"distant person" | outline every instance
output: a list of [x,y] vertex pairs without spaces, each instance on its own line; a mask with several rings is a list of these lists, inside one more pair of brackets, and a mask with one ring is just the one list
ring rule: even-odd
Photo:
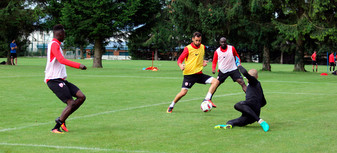
[[246,94],[246,99],[245,101],[241,101],[235,104],[234,108],[242,113],[242,115],[238,118],[231,120],[226,123],[226,125],[217,125],[213,128],[220,128],[229,129],[235,126],[245,126],[252,123],[257,122],[261,125],[262,129],[266,132],[269,130],[269,126],[266,121],[265,121],[259,117],[260,115],[261,108],[265,106],[266,105],[266,101],[263,92],[260,82],[257,80],[258,76],[258,74],[257,70],[253,69],[249,70],[249,72],[244,68],[243,68],[240,64],[239,69],[244,76],[248,79],[248,84]]
[[226,80],[229,75],[232,78],[233,82],[236,82],[241,85],[243,91],[246,92],[247,87],[236,65],[240,65],[240,59],[238,54],[236,50],[233,46],[227,44],[227,40],[225,37],[221,37],[219,42],[220,46],[214,53],[212,65],[212,73],[215,74],[216,66],[218,62],[218,68],[219,70],[217,79],[218,79],[220,83],[219,86]]
[[15,65],[17,65],[17,53],[16,48],[17,50],[17,44],[15,42],[15,38],[12,42],[11,44],[10,42],[10,53],[11,61],[11,65],[14,65],[14,59],[15,61]]
[[333,71],[335,71],[335,65],[336,67],[335,63],[334,54],[332,51],[330,55],[329,56],[329,60],[330,70],[331,72],[331,67],[333,67]]
[[[48,86],[61,101],[67,105],[62,112],[60,117],[55,120],[56,124],[54,128],[50,132],[57,133],[64,133],[60,130],[60,126],[64,132],[68,132],[65,122],[68,117],[82,105],[86,98],[85,96],[79,88],[70,82],[66,81],[67,76],[66,69],[65,65],[75,68],[85,70],[88,68],[85,65],[65,59],[63,53],[61,46],[61,42],[63,42],[65,38],[65,33],[63,25],[58,24],[53,27],[53,37],[52,41],[48,44],[47,57],[47,62],[45,70],[45,82]],[[73,97],[77,97],[74,101]]]
[[312,62],[312,69],[314,73],[314,68],[316,64],[316,73],[318,70],[318,66],[316,58],[317,60],[317,54],[315,50],[314,52],[311,56]]
[[[182,97],[186,95],[188,91],[195,83],[206,84],[211,84],[211,85],[205,98],[205,100],[210,101],[208,102],[212,103],[213,107],[216,108],[216,106],[211,100],[214,92],[219,83],[219,81],[211,76],[207,75],[202,72],[203,68],[203,67],[207,66],[207,61],[204,60],[205,48],[205,47],[201,42],[202,38],[202,34],[196,31],[193,35],[191,44],[185,47],[177,62],[179,67],[183,72],[184,77],[181,90],[176,96],[166,111],[171,114],[175,105]],[[181,63],[185,62],[185,64]]]

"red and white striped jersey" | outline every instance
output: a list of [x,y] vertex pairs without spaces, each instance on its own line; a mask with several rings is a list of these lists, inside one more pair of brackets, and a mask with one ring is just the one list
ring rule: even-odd
[[66,69],[65,65],[72,66],[70,67],[78,68],[80,67],[80,63],[75,62],[65,59],[63,53],[61,46],[61,42],[54,38],[48,45],[47,54],[47,62],[45,70],[45,77],[44,82],[46,83],[51,79],[66,79],[67,77]]

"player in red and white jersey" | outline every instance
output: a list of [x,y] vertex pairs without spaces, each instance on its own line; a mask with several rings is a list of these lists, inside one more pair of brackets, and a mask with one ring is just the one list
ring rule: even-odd
[[335,68],[336,64],[335,63],[334,52],[331,51],[331,55],[330,53],[329,58],[330,71],[331,71],[331,67],[333,67],[333,71],[335,71]]
[[220,46],[214,53],[214,55],[212,65],[212,70],[213,74],[215,74],[216,66],[218,62],[218,68],[219,70],[217,79],[218,79],[220,83],[219,86],[226,80],[229,75],[232,78],[233,82],[238,82],[242,87],[242,91],[246,92],[247,87],[239,71],[237,66],[241,64],[239,56],[236,50],[233,46],[229,45],[227,45],[227,41],[225,37],[221,37],[219,43],[220,41]]
[[312,68],[314,73],[314,67],[316,64],[316,73],[318,69],[317,60],[316,61],[317,57],[317,53],[315,50],[314,52],[311,56],[312,62]]
[[[64,132],[68,132],[68,129],[66,127],[65,120],[75,111],[82,105],[86,98],[79,88],[70,82],[66,81],[67,76],[66,69],[65,65],[79,69],[85,70],[88,68],[82,64],[68,60],[64,58],[62,49],[61,48],[61,42],[63,42],[65,37],[65,33],[63,25],[58,24],[53,27],[53,34],[54,36],[52,42],[49,43],[47,53],[47,62],[45,72],[45,82],[48,86],[61,101],[67,104],[66,108],[62,111],[61,116],[55,120],[56,124],[54,128],[50,132],[57,133],[64,133],[60,130],[60,126]],[[74,101],[73,97],[77,97]]]

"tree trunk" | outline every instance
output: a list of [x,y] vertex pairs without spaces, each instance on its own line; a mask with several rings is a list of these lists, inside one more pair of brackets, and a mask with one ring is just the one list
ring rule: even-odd
[[[6,62],[6,65],[11,65],[11,57],[10,57],[10,51],[9,50],[7,55],[7,62]],[[13,60],[14,60],[14,59]],[[14,61],[13,61],[14,62]]]
[[102,56],[103,52],[102,47],[103,43],[102,43],[101,39],[95,39],[94,50],[94,57],[93,64],[93,68],[103,68],[102,65]]
[[281,51],[280,62],[280,64],[283,64],[283,57],[284,53],[285,52]]
[[80,59],[84,59],[85,49],[84,51],[84,46],[80,46]]
[[156,60],[157,62],[158,58],[158,49],[157,48],[155,49],[154,60]]
[[296,41],[296,45],[297,45],[295,53],[295,60],[294,71],[299,71],[306,72],[305,68],[304,67],[304,58],[303,43],[302,37],[304,36],[300,35]]
[[245,60],[248,62],[252,62],[251,58],[252,59],[250,50],[249,52],[246,52],[245,56],[246,54],[245,58],[246,56]]
[[269,48],[265,45],[264,44],[263,53],[263,66],[262,70],[265,71],[271,71],[270,58],[270,52]]

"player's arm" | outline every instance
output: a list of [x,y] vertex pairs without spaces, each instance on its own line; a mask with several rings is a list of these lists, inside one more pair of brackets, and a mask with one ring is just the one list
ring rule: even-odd
[[256,85],[258,81],[257,80],[256,78],[250,75],[249,74],[245,68],[244,68],[240,65],[239,64],[238,68],[243,75],[248,79],[249,83],[250,84],[254,86]]
[[232,51],[233,49],[233,55],[235,59],[235,62],[237,66],[241,65],[241,60],[235,48],[233,47]]
[[59,47],[58,44],[53,43],[51,46],[51,52],[56,58],[60,63],[71,67],[84,70],[87,69],[86,66],[85,66],[82,64],[75,62],[65,59],[63,55],[62,55]]
[[179,57],[177,63],[179,67],[182,71],[185,69],[185,65],[181,63],[185,62],[184,61],[184,59],[188,57],[189,52],[187,47],[185,47],[182,53]]
[[218,59],[218,55],[216,51],[214,53],[212,64],[212,73],[215,74],[216,67]]

